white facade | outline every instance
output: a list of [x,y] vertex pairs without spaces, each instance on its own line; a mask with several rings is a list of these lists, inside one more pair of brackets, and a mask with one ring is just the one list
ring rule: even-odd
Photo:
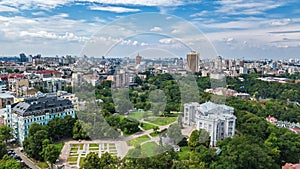
[[207,102],[203,104],[195,103],[197,102],[193,102],[184,105],[184,124],[191,126],[191,125],[195,125],[197,130],[204,129],[208,132],[211,138],[210,143],[211,146],[217,146],[217,142],[218,140],[222,140],[228,137],[232,137],[234,135],[235,127],[236,116],[232,113],[234,113],[234,109],[231,107],[224,105],[216,104],[211,102]]

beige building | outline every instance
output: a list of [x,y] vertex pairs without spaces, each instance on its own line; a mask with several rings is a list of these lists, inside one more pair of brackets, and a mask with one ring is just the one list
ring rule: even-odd
[[191,52],[187,54],[187,70],[193,73],[194,73],[199,71],[199,67],[200,61],[199,53],[195,52],[196,51],[191,51]]

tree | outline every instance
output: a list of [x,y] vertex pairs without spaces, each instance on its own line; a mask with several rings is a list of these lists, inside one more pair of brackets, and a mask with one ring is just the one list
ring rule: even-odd
[[198,132],[198,130],[194,130],[191,135],[188,142],[188,146],[192,149],[194,150],[194,149],[202,144],[203,145],[207,146],[207,147],[209,146],[210,138],[208,132],[203,129],[199,130]]
[[63,122],[63,127],[64,131],[63,133],[65,137],[72,137],[73,135],[73,128],[76,122],[76,118],[75,120],[72,116],[68,115],[64,117]]
[[86,132],[82,126],[81,122],[78,120],[77,120],[74,125],[73,130],[73,139],[77,139],[76,140],[80,139],[84,139],[88,138],[88,136]]
[[0,140],[3,141],[7,142],[7,140],[9,140],[13,138],[12,130],[13,132],[12,128],[11,128],[7,126],[1,126],[0,129]]
[[53,144],[48,144],[43,150],[43,156],[44,160],[49,162],[51,164],[51,168],[53,168],[53,165],[56,161],[57,160],[60,153],[59,149]]
[[84,160],[84,162],[82,166],[80,167],[83,169],[100,169],[100,158],[97,156],[99,155],[93,152],[92,152],[88,154]]
[[175,124],[170,125],[167,131],[167,135],[171,140],[172,138],[173,144],[176,144],[180,142],[183,138],[184,137],[181,132],[181,126],[179,124],[175,123]]
[[42,153],[43,145],[43,141],[46,139],[48,139],[48,135],[47,131],[43,130],[38,130],[35,134],[28,137],[24,139],[23,146],[26,153],[31,157],[37,160],[41,160],[43,159],[42,156],[40,156],[41,151]]
[[0,160],[0,169],[20,169],[21,167],[20,162],[17,162],[17,161],[6,154],[6,156],[5,154],[2,160]]
[[7,155],[7,151],[6,146],[3,142],[0,142],[0,158],[1,160],[6,153]]
[[117,169],[118,167],[118,163],[119,165],[118,158],[116,156],[112,156],[112,155],[106,152],[107,153],[102,154],[100,160],[99,164],[100,168],[102,168]]

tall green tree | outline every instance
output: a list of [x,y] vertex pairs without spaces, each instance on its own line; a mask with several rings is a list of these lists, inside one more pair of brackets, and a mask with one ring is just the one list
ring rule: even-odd
[[0,158],[1,160],[6,153],[7,155],[7,151],[6,146],[3,142],[0,142]]
[[83,169],[100,169],[100,159],[98,155],[99,154],[97,154],[93,152],[92,152],[88,154],[86,158],[85,158],[82,166],[80,167]]
[[107,153],[102,154],[100,160],[99,164],[100,168],[115,169],[117,169],[118,168],[119,160],[116,156],[112,156],[112,155],[106,152]]
[[53,144],[48,144],[43,150],[43,156],[44,160],[49,162],[51,164],[51,168],[53,168],[53,164],[55,163],[59,156],[60,152],[57,147]]
[[1,161],[0,159],[0,169],[21,169],[21,165],[19,161],[18,163],[17,161],[6,154],[2,159]]
[[0,140],[3,141],[7,142],[7,140],[9,140],[13,138],[13,132],[12,128],[11,128],[7,126],[1,126],[0,129]]
[[73,139],[84,139],[88,138],[88,136],[86,132],[82,126],[81,122],[78,120],[77,120],[74,125],[73,130]]

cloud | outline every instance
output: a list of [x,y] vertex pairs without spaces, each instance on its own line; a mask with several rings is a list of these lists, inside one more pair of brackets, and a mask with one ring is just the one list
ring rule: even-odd
[[190,15],[190,17],[199,17],[204,16],[210,13],[209,11],[203,10],[203,11],[196,13]]
[[275,20],[270,23],[271,26],[284,26],[289,24],[292,23],[292,19],[291,19],[287,18],[289,19]]
[[67,4],[74,1],[70,0],[2,0],[0,3],[0,5],[7,5],[21,9],[26,9],[24,10],[32,9],[36,9],[38,8],[46,10],[55,8],[58,6]]
[[141,9],[127,8],[123,7],[111,6],[90,6],[89,9],[94,10],[105,11],[119,13],[137,12],[141,11],[139,10]]
[[183,0],[84,0],[86,1],[90,1],[97,2],[102,4],[119,5],[128,5],[145,6],[177,6],[184,5],[186,2]]
[[[193,1],[179,0],[74,0],[22,0],[2,0],[0,3],[1,6],[6,6],[1,8],[5,9],[5,11],[9,10],[9,11],[13,10],[12,7],[16,7],[16,8],[24,10],[33,9],[40,9],[47,10],[55,8],[59,6],[66,5],[72,3],[76,5],[87,3],[96,3],[106,5],[123,5],[144,6],[162,7],[175,6],[179,6],[184,5],[188,3],[193,3]],[[118,9],[114,8],[115,7],[110,7],[113,12],[125,10],[126,9],[121,9],[122,7]],[[104,10],[108,10],[109,8],[108,9],[104,9]],[[132,11],[127,11],[130,12],[134,12]]]
[[21,31],[20,34],[21,37],[27,37],[42,38],[51,39],[60,40],[73,41],[84,42],[88,40],[89,38],[81,36],[77,36],[73,33],[67,32],[66,31],[64,35],[58,35],[54,33],[44,31],[34,32]]
[[176,42],[174,39],[170,38],[163,38],[165,39],[160,39],[159,42],[163,44],[171,44]]
[[3,5],[0,5],[0,12],[19,12],[19,10],[15,8]]
[[247,1],[249,0],[220,0],[215,3],[221,6],[216,10],[216,12],[225,14],[226,15],[255,15],[264,14],[264,12],[268,10],[277,8],[283,5],[284,5],[284,3],[276,1],[277,0],[267,0],[263,1],[257,0]]
[[151,29],[149,30],[153,32],[158,32],[162,31],[162,28],[156,26]]

